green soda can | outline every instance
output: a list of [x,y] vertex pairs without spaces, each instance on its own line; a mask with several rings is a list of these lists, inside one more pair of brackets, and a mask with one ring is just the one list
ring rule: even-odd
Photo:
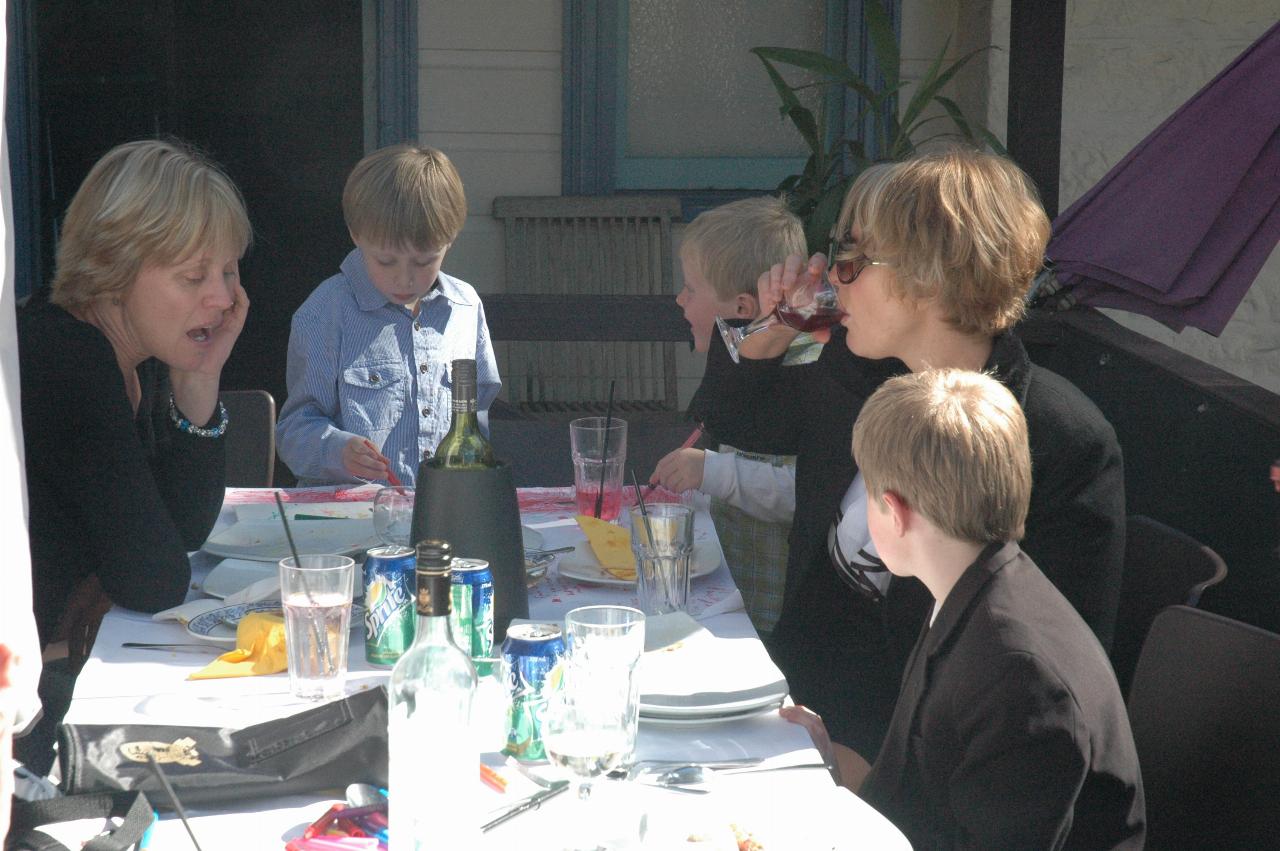
[[546,760],[547,756],[541,734],[541,716],[547,701],[544,691],[549,677],[559,675],[558,667],[565,655],[565,645],[559,624],[523,623],[510,626],[501,650],[509,670],[512,700],[511,719],[507,745],[502,751],[524,761]]
[[412,644],[416,629],[415,595],[414,591],[416,555],[415,550],[404,546],[389,545],[371,548],[367,552],[364,565],[365,613],[365,656],[369,663],[381,666],[392,666]]
[[[493,657],[494,633],[494,585],[492,572],[486,560],[455,557],[452,562],[451,612],[450,623],[455,643],[474,660]],[[486,676],[490,672],[486,669],[476,671],[481,676]]]

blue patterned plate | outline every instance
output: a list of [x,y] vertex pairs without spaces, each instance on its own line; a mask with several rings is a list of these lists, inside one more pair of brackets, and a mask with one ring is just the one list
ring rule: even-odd
[[[262,601],[240,605],[221,607],[199,615],[188,622],[186,629],[190,635],[203,640],[233,648],[236,642],[236,632],[239,622],[250,612],[271,612],[282,615],[282,608],[279,601]],[[357,603],[352,606],[351,627],[363,626],[364,609]]]

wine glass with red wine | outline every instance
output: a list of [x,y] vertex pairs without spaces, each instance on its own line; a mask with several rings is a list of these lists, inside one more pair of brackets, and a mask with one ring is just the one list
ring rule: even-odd
[[772,311],[741,327],[730,326],[722,317],[716,317],[716,322],[729,353],[735,363],[739,362],[739,348],[743,340],[752,335],[780,323],[801,332],[810,332],[830,327],[838,323],[846,314],[840,306],[837,293],[827,279],[817,281],[813,288],[795,291],[778,303]]

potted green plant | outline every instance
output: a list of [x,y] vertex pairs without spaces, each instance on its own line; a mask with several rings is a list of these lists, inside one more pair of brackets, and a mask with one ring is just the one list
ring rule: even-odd
[[[750,51],[760,58],[782,102],[779,110],[783,118],[792,122],[811,152],[801,173],[786,177],[777,188],[804,223],[810,252],[827,250],[843,198],[855,177],[875,159],[896,160],[910,156],[920,144],[942,137],[958,137],[973,145],[1006,154],[1003,144],[985,127],[967,119],[957,103],[939,93],[968,61],[991,47],[975,49],[947,65],[945,61],[950,38],[918,82],[902,81],[899,76],[900,52],[888,17],[878,1],[865,4],[867,25],[874,61],[885,84],[877,90],[844,63],[816,51],[778,47],[756,47]],[[864,116],[871,115],[873,138],[868,146],[856,138],[838,138],[828,148],[824,142],[825,98],[820,100],[817,115],[802,103],[796,92],[813,87],[839,86],[857,93],[860,110],[853,126],[861,125]],[[786,81],[777,66],[786,65],[809,73],[813,79],[794,86]],[[951,125],[948,129],[918,138],[927,125],[942,119]],[[900,116],[892,106],[909,86],[911,96]],[[938,103],[944,111],[943,115],[924,116],[929,104]]]

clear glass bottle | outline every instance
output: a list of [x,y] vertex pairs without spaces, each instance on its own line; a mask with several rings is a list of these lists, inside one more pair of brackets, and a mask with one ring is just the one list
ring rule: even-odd
[[480,837],[477,806],[479,749],[471,730],[471,710],[478,679],[470,657],[455,644],[449,621],[451,595],[451,547],[445,540],[427,539],[417,545],[417,618],[414,642],[393,667],[389,688],[389,834],[391,851],[415,851],[471,847]]
[[458,469],[479,469],[497,466],[497,461],[491,445],[479,428],[477,396],[478,390],[477,367],[475,359],[457,359],[452,362],[452,417],[450,429],[441,441],[430,463],[434,467]]

